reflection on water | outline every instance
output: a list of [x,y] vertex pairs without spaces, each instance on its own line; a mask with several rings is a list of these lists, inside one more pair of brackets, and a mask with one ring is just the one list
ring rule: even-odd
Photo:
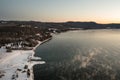
[[54,35],[52,40],[40,46],[36,49],[36,53],[35,56],[39,56],[40,57],[47,62],[43,65],[38,65],[34,66],[34,75],[35,80],[120,80],[120,30],[81,30],[79,31],[72,31],[64,33],[62,33],[58,35]]

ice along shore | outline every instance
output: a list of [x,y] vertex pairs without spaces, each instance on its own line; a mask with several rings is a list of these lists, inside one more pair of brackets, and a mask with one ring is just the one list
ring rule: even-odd
[[[32,50],[13,50],[13,51],[8,53],[8,51],[7,53],[5,47],[1,47],[0,50],[0,80],[34,80],[33,67],[35,64],[45,64],[45,61],[41,61],[43,60],[39,57],[36,57],[34,56],[35,52],[34,52],[37,47],[43,43],[51,39],[52,38],[49,38],[41,42],[39,40],[38,43],[35,47],[34,46]],[[32,61],[33,59],[36,60],[36,59],[40,61]]]

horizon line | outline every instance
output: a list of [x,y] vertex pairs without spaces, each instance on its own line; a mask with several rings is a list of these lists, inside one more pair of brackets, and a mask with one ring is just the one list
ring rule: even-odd
[[120,24],[120,22],[114,22],[102,23],[95,21],[73,21],[75,20],[71,21],[72,20],[66,21],[45,21],[33,20],[0,20],[1,21],[22,21],[31,22],[29,21],[33,22],[37,22],[48,23],[61,23],[74,22],[93,22],[99,24]]

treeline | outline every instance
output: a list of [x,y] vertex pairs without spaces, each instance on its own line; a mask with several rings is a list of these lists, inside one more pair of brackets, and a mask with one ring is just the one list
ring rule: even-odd
[[50,32],[48,32],[48,29],[43,29],[35,27],[27,26],[25,25],[24,27],[20,25],[16,25],[12,26],[1,26],[0,29],[0,46],[4,46],[5,44],[14,43],[11,45],[14,45],[19,46],[15,44],[18,43],[18,45],[21,41],[21,44],[19,45],[26,47],[26,46],[31,47],[35,46],[37,44],[37,40],[42,41],[50,37],[52,37],[50,34]]
[[[70,28],[75,28],[90,29],[110,29],[108,28],[113,29],[120,29],[120,24],[112,24],[114,23],[108,24],[101,24],[94,22],[75,22],[71,21],[65,22],[44,22],[30,21],[0,21],[0,23],[8,22],[6,23],[11,25],[15,24],[20,25],[30,25],[34,27],[37,27],[35,26],[42,28],[52,28],[63,29],[67,28],[65,29]],[[3,24],[2,25],[3,27]]]

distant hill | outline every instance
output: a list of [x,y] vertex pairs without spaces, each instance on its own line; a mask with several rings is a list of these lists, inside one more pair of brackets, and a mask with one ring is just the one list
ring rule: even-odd
[[57,23],[53,22],[44,22],[30,21],[0,21],[0,26],[4,26],[3,25],[5,26],[5,23],[8,27],[9,23],[11,25],[12,24],[16,25],[14,24],[19,25],[29,25],[33,27],[48,28],[75,28],[90,29],[109,29],[107,28],[114,29],[120,29],[120,24],[99,24],[95,22],[71,22],[73,21],[65,22],[61,22]]

